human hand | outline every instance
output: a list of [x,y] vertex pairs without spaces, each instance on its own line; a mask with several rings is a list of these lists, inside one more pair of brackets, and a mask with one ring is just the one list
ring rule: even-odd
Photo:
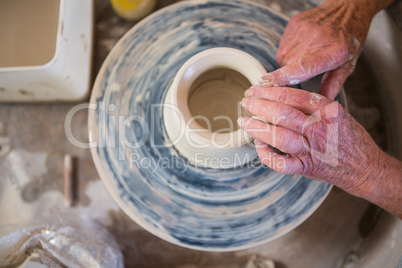
[[[262,77],[260,83],[265,86],[285,86],[294,85],[310,79],[318,74],[325,73],[321,83],[320,93],[330,99],[334,99],[341,89],[346,79],[353,71],[365,41],[372,18],[379,9],[375,5],[379,0],[366,1],[362,0],[327,0],[322,5],[308,11],[295,15],[289,22],[281,39],[279,48],[275,59],[282,68],[276,70]],[[393,2],[388,0],[382,0],[382,2]]]
[[[364,198],[384,208],[402,219],[402,163],[390,157],[381,151],[367,132],[340,104],[321,95],[297,89],[281,87],[268,88],[261,86],[254,86],[246,91],[246,96],[241,103],[245,110],[266,122],[247,116],[239,118],[238,122],[241,128],[255,138],[256,151],[263,164],[281,173],[291,174],[296,173],[315,180],[331,183],[354,195]],[[279,154],[272,147],[279,149],[286,154]]]
[[[250,117],[242,117],[239,121],[241,128],[255,138],[257,152],[262,162],[269,167],[281,173],[291,174],[295,173],[312,178],[316,180],[325,181],[336,185],[344,189],[358,188],[371,173],[375,173],[378,168],[378,157],[381,151],[362,126],[356,122],[350,114],[344,110],[340,104],[320,95],[297,89],[277,87],[273,88],[268,88],[260,86],[255,86],[246,91],[246,97],[241,103],[245,110],[271,124],[264,123],[260,120]],[[287,154],[283,155],[276,153],[268,144]]]

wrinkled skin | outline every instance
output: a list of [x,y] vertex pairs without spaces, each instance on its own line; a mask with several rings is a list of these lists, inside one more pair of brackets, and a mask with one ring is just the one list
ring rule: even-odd
[[[241,103],[246,110],[263,121],[248,116],[240,118],[238,122],[241,128],[255,138],[256,150],[262,162],[269,167],[281,173],[291,174],[296,173],[317,180],[333,184],[357,196],[362,197],[385,208],[399,217],[402,217],[402,163],[384,154],[362,126],[338,103],[321,95],[293,88],[255,86],[246,91],[246,96]],[[279,149],[285,154],[279,154],[272,147]]]
[[[362,126],[355,121],[338,103],[332,101],[337,95],[348,76],[352,73],[365,41],[373,16],[394,0],[327,0],[318,7],[294,16],[290,21],[281,39],[276,59],[281,68],[263,76],[259,81],[261,86],[255,86],[246,91],[246,98],[241,101],[246,110],[263,121],[248,117],[239,118],[239,126],[254,137],[258,154],[264,164],[281,173],[295,173],[317,180],[331,183],[354,195],[364,198],[382,207],[402,219],[402,163],[381,151]],[[283,87],[300,83],[324,72],[319,94]]]
[[346,79],[353,71],[365,41],[372,18],[376,12],[392,1],[386,0],[373,0],[369,1],[359,0],[342,0],[336,1],[328,0],[318,7],[296,15],[290,20],[281,39],[276,59],[281,68],[262,77],[259,84],[266,86],[285,86],[294,85],[307,80],[319,74],[325,73],[319,93],[333,100],[341,89]]

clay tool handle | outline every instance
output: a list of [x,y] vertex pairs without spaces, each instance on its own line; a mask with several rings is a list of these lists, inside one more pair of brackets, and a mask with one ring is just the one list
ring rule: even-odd
[[74,193],[73,164],[73,160],[71,155],[67,154],[64,158],[64,202],[66,207],[72,207],[74,203]]

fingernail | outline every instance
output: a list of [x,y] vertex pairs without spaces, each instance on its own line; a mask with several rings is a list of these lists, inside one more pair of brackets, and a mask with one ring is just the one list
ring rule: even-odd
[[237,121],[237,124],[241,127],[245,126],[244,125],[244,118],[243,117],[239,117]]
[[266,147],[266,144],[261,141],[257,139],[254,139],[255,148],[258,149],[262,149]]
[[253,89],[249,88],[251,89],[246,90],[244,95],[246,96],[244,97],[249,97],[253,96]]
[[273,86],[273,76],[271,74],[267,74],[263,76],[258,79],[259,84],[263,86]]
[[248,99],[247,98],[243,98],[240,103],[242,107],[245,107],[247,105],[248,101]]
[[254,144],[256,149],[265,149],[268,145],[265,143],[259,140],[255,139],[254,140]]

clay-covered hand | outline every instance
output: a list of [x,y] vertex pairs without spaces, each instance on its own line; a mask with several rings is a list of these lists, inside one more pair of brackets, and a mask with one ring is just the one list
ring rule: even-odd
[[[321,95],[297,89],[282,87],[269,88],[260,86],[255,86],[246,91],[246,96],[241,103],[246,110],[259,119],[247,116],[239,119],[239,124],[241,128],[255,138],[256,150],[262,162],[269,167],[281,173],[291,174],[296,173],[317,180],[333,184],[352,194],[365,198],[372,202],[384,207],[397,215],[402,216],[402,168],[401,163],[382,152],[364,128],[338,103]],[[278,153],[275,147],[285,154]],[[386,206],[392,204],[392,208]]]
[[375,2],[393,2],[388,0],[327,0],[318,7],[296,15],[290,20],[281,39],[276,59],[281,68],[262,77],[259,82],[265,86],[285,86],[294,85],[307,80],[321,73],[325,73],[320,90],[321,94],[331,99],[335,98],[348,76],[353,72],[357,59],[360,54],[368,32],[372,18],[381,6]]

